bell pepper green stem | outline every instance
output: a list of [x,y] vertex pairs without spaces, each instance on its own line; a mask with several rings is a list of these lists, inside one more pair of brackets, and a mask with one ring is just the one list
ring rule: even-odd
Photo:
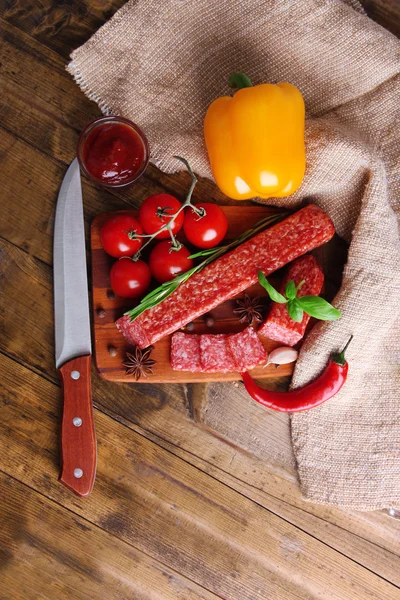
[[247,87],[252,87],[252,83],[248,76],[242,73],[238,72],[232,74],[231,75],[229,79],[229,86],[233,88],[240,89]]

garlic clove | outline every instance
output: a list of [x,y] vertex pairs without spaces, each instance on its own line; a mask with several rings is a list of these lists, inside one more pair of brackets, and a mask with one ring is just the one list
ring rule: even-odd
[[275,349],[269,354],[267,363],[263,366],[267,366],[270,364],[282,365],[291,363],[297,360],[298,356],[298,351],[291,347],[280,347]]

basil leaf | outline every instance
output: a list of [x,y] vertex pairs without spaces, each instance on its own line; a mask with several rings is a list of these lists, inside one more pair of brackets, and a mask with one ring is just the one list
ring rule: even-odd
[[287,304],[287,308],[290,318],[294,321],[299,323],[302,321],[304,314],[303,309],[299,306],[298,301],[298,299],[292,299],[294,300],[290,300]]
[[296,296],[297,289],[296,288],[294,281],[290,280],[286,285],[285,291],[285,295],[288,299],[289,300],[293,300]]
[[304,296],[296,299],[299,305],[305,312],[311,316],[320,320],[330,321],[335,320],[341,317],[341,312],[335,308],[329,303],[321,297],[315,296],[309,295],[311,296]]
[[297,294],[300,288],[305,284],[305,280],[302,280],[296,288],[296,294]]
[[280,303],[282,304],[287,302],[283,295],[278,292],[267,280],[265,276],[262,272],[263,271],[258,271],[258,280],[259,282],[262,286],[268,293],[271,299],[275,302]]

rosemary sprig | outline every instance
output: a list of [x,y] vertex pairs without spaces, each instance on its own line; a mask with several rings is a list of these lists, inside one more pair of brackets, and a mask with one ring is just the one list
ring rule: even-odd
[[124,314],[129,315],[132,321],[145,311],[154,307],[165,299],[177,289],[180,284],[188,280],[194,274],[202,270],[206,266],[221,256],[254,236],[269,226],[278,222],[287,216],[287,212],[267,216],[261,220],[252,228],[246,231],[233,241],[228,244],[199,252],[193,255],[192,258],[197,258],[204,257],[204,260],[189,270],[180,274],[170,281],[166,282],[145,296],[138,305]]

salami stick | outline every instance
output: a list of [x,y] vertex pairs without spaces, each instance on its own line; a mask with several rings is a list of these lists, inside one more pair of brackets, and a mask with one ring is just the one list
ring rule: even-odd
[[310,204],[277,224],[258,234],[230,252],[217,259],[178,287],[176,291],[159,304],[147,310],[131,322],[127,314],[116,322],[116,326],[132,344],[144,348],[171,333],[241,292],[258,281],[258,270],[268,275],[302,255],[330,240],[335,232],[333,224],[328,215],[315,205]]

